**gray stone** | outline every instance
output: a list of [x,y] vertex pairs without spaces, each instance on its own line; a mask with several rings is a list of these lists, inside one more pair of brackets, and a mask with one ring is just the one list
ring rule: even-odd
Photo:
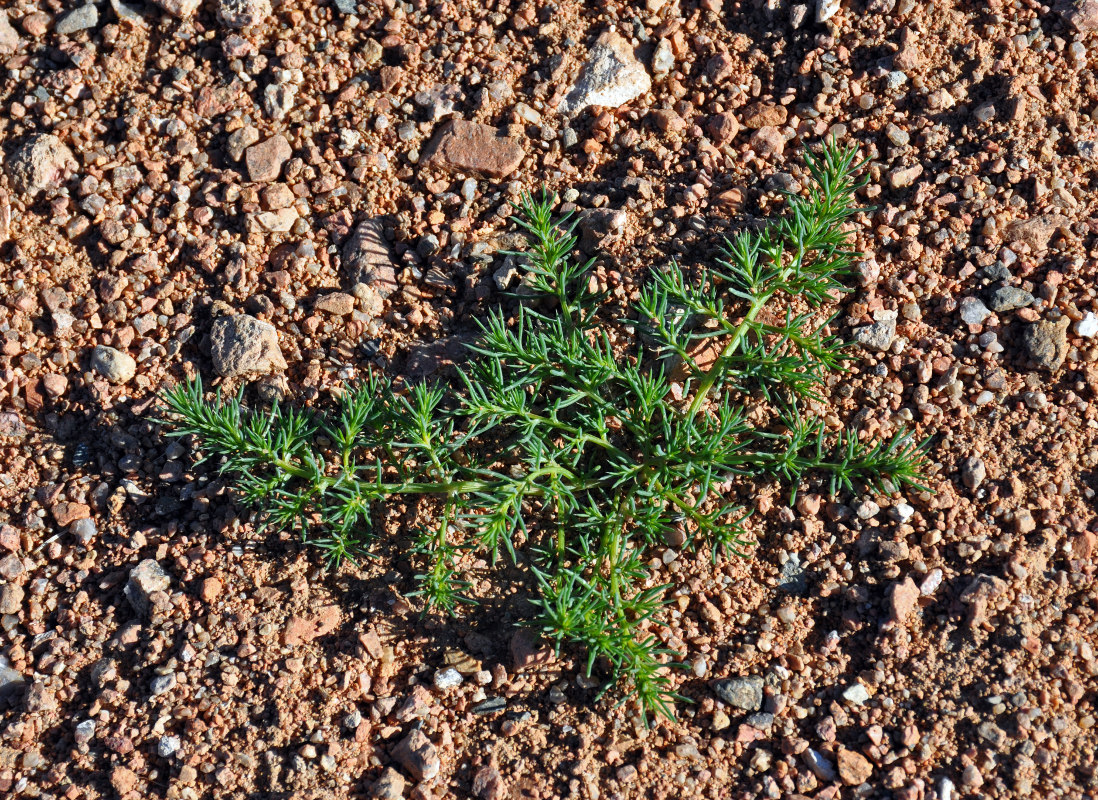
[[357,4],[356,0],[334,0],[334,4],[336,8],[341,14],[348,15],[355,14],[357,10]]
[[822,754],[811,748],[809,748],[804,751],[803,757],[805,762],[820,781],[830,782],[833,781],[838,777],[834,767],[830,761]]
[[202,0],[152,0],[153,3],[171,15],[180,18],[184,18],[192,16],[197,10]]
[[181,741],[178,736],[170,735],[164,735],[159,739],[157,747],[158,755],[162,758],[170,758],[181,749]]
[[565,114],[574,114],[590,106],[617,108],[649,91],[651,87],[651,79],[644,67],[637,59],[628,41],[617,32],[609,31],[601,36],[592,48],[576,82],[560,105],[560,111]]
[[158,562],[152,559],[145,559],[131,570],[124,592],[132,607],[141,615],[147,615],[151,607],[151,597],[153,593],[166,591],[170,587],[171,579]]
[[166,693],[172,690],[176,686],[177,680],[174,672],[169,674],[156,677],[150,682],[150,689],[152,696],[158,696]]
[[782,567],[778,585],[780,589],[796,596],[802,596],[807,592],[808,586],[806,574],[798,554],[793,552]]
[[463,681],[462,675],[454,667],[449,667],[436,671],[433,681],[435,688],[439,690],[445,690],[459,686]]
[[1033,295],[1019,288],[1011,286],[999,286],[990,292],[988,298],[988,306],[992,311],[999,312],[1011,311],[1031,305],[1035,299]]
[[382,299],[387,298],[398,288],[395,269],[390,250],[384,235],[384,227],[381,218],[372,218],[360,223],[344,247],[342,253],[342,266],[352,282],[366,284],[375,290]]
[[986,466],[982,459],[975,457],[970,457],[962,461],[960,468],[962,481],[967,488],[974,490],[980,486],[986,478]]
[[1023,343],[1029,356],[1040,368],[1050,371],[1056,371],[1062,366],[1066,358],[1068,348],[1067,331],[1070,321],[1066,316],[1054,322],[1043,320],[1027,325],[1023,333]]
[[114,348],[100,345],[93,350],[91,358],[91,369],[114,384],[124,384],[131,380],[136,374],[136,361],[126,353]]
[[281,353],[276,330],[272,325],[245,314],[222,317],[215,320],[211,332],[211,355],[214,367],[218,374],[227,377],[265,374],[286,369],[288,365]]
[[85,745],[91,741],[94,737],[96,726],[96,721],[89,719],[80,723],[75,727],[74,734],[74,739],[78,745]]
[[987,307],[980,299],[973,297],[965,297],[960,301],[959,308],[960,315],[963,321],[968,324],[977,325],[982,324],[992,312]]
[[855,340],[866,349],[880,352],[888,349],[895,338],[897,318],[897,312],[893,310],[881,310],[874,315],[875,323],[854,329]]
[[86,546],[93,541],[97,533],[97,527],[94,520],[87,517],[72,522],[69,527],[69,531],[82,545]]
[[760,676],[748,676],[715,681],[712,685],[714,693],[723,701],[736,708],[752,712],[757,711],[761,708],[763,701],[763,695],[764,679]]
[[12,668],[9,661],[4,655],[0,655],[0,697],[21,690],[25,684],[25,678],[19,671]]
[[66,36],[84,30],[96,27],[99,19],[98,10],[95,5],[86,4],[71,11],[59,19],[55,26],[55,33]]

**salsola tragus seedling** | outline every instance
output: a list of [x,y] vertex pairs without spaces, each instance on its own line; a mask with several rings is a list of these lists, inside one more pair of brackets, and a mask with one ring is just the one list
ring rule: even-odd
[[[674,696],[666,663],[673,657],[653,634],[660,622],[663,590],[646,564],[645,552],[673,531],[718,550],[742,555],[750,546],[742,524],[748,513],[717,488],[779,478],[795,492],[812,475],[828,480],[832,492],[862,484],[881,490],[918,485],[924,450],[901,432],[887,440],[865,445],[853,434],[828,435],[821,420],[804,412],[805,399],[820,396],[828,372],[842,368],[843,348],[818,310],[838,293],[852,260],[843,226],[855,212],[855,151],[831,143],[806,161],[812,182],[805,196],[789,196],[787,216],[726,242],[726,259],[692,277],[675,263],[653,275],[629,318],[609,327],[599,317],[604,304],[589,282],[590,264],[572,260],[576,239],[567,218],[553,222],[551,197],[523,197],[516,220],[529,234],[528,283],[550,302],[520,305],[512,321],[499,309],[488,316],[456,392],[416,384],[401,392],[376,374],[341,395],[336,412],[325,416],[275,406],[269,413],[244,409],[240,398],[207,400],[199,381],[182,384],[165,394],[175,435],[196,437],[196,445],[238,478],[238,492],[271,526],[296,527],[335,564],[366,550],[374,533],[374,513],[393,495],[422,495],[433,504],[435,524],[417,536],[419,594],[431,605],[452,612],[467,589],[458,567],[465,551],[524,553],[538,588],[536,627],[558,647],[576,643],[585,649],[588,676],[599,666],[627,685],[644,709],[670,715]],[[788,310],[790,298],[802,298],[807,312]]]

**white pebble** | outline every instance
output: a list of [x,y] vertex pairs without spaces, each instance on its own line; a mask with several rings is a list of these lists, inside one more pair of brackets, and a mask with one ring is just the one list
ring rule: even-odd
[[863,705],[870,697],[868,690],[861,683],[856,683],[847,688],[843,693],[844,699],[855,705]]
[[443,690],[459,686],[464,681],[461,675],[453,666],[436,671],[433,682],[436,689]]
[[1086,338],[1090,338],[1098,334],[1098,317],[1092,312],[1087,312],[1083,319],[1075,323],[1075,332],[1080,336]]

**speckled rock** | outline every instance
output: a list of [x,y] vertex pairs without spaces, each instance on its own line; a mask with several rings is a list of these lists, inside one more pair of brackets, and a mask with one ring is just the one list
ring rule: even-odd
[[719,698],[733,707],[748,711],[757,711],[762,707],[764,679],[760,676],[748,676],[715,681],[712,685],[713,691]]
[[629,42],[619,34],[611,31],[603,34],[592,48],[586,61],[576,81],[558,108],[563,114],[574,114],[589,106],[617,108],[649,91],[651,87],[651,79],[644,67],[637,59]]
[[128,354],[118,349],[101,345],[94,348],[91,358],[91,369],[115,384],[124,384],[131,380],[136,374],[136,360]]
[[272,325],[245,314],[215,319],[211,332],[211,355],[215,369],[220,376],[231,377],[264,374],[287,368],[287,364],[281,352],[276,330]]
[[1028,355],[1040,368],[1050,371],[1058,370],[1063,364],[1068,351],[1067,332],[1070,321],[1066,316],[1054,322],[1043,320],[1027,325],[1023,333],[1023,342]]
[[272,8],[270,0],[217,0],[217,17],[219,22],[226,27],[234,29],[241,29],[259,24],[267,20],[272,14]]
[[45,191],[59,189],[70,174],[78,168],[75,157],[69,147],[53,134],[39,134],[32,137],[14,152],[8,161],[7,171],[16,191],[31,198],[35,197]]

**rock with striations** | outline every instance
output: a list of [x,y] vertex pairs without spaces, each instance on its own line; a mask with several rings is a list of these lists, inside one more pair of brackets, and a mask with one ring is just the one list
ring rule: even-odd
[[617,32],[609,31],[601,35],[590,51],[589,56],[576,81],[560,105],[559,110],[565,114],[575,114],[590,106],[617,108],[651,90],[651,79],[645,68],[637,59],[629,42]]
[[37,134],[29,139],[15,151],[8,161],[8,173],[15,191],[33,199],[43,192],[59,189],[70,174],[78,168],[77,162],[70,148],[53,134]]
[[218,374],[225,377],[234,377],[265,374],[286,369],[287,364],[280,350],[276,329],[268,323],[246,314],[240,314],[216,319],[211,330],[211,356],[214,367]]
[[342,253],[342,268],[348,276],[352,285],[363,284],[371,288],[384,300],[398,288],[392,255],[384,233],[384,225],[381,218],[374,217],[359,224],[344,246]]
[[441,168],[448,171],[476,173],[491,178],[503,178],[513,173],[520,165],[525,155],[521,142],[516,138],[502,135],[495,127],[459,119],[453,119],[444,123],[425,150],[421,163]]

